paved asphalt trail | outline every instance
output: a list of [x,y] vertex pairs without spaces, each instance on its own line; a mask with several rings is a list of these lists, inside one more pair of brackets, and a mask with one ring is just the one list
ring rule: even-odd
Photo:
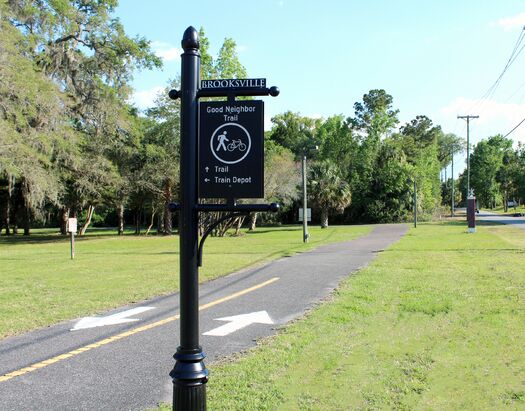
[[[137,307],[156,307],[130,317],[140,321],[71,331],[78,319],[0,341],[0,410],[140,410],[156,406],[160,401],[171,402],[172,384],[169,374],[174,362],[172,356],[177,347],[179,335],[178,322],[179,296],[177,294],[153,299],[106,313],[100,316],[113,314]],[[344,277],[369,263],[379,252],[402,237],[407,230],[407,225],[377,225],[369,235],[352,241],[324,246],[312,251],[271,262],[264,266],[246,270],[200,285],[200,329],[202,334],[228,323],[216,319],[266,310],[274,324],[254,323],[224,336],[201,335],[201,343],[207,354],[207,362],[254,346],[257,339],[275,333],[276,328],[298,317],[333,290]]]

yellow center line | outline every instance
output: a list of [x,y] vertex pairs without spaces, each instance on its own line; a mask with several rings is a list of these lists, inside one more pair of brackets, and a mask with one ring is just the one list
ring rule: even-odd
[[[177,314],[150,324],[143,325],[85,346],[76,349],[71,351],[11,372],[0,376],[0,383],[11,379],[37,370],[65,359],[73,357],[80,354],[105,345],[136,334],[171,322],[179,319],[181,315]],[[223,303],[259,289],[279,280],[278,276],[259,284],[205,304],[199,306],[199,311],[201,311]]]

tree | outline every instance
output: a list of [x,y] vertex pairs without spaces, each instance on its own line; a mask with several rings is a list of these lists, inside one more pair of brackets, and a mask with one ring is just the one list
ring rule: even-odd
[[176,199],[179,185],[180,139],[180,100],[171,100],[168,96],[168,91],[173,88],[177,89],[180,85],[179,80],[172,80],[166,89],[157,98],[154,106],[147,111],[147,115],[150,120],[144,140],[144,167],[148,170],[147,174],[153,187],[158,187],[157,196],[153,190],[149,190],[152,196],[162,201],[162,233],[167,234],[172,234],[172,222],[171,213],[168,208],[170,202]]
[[309,195],[311,204],[320,210],[321,216],[321,228],[328,228],[328,222],[329,214],[333,212],[342,213],[347,206],[350,205],[352,196],[348,183],[342,178],[341,173],[337,166],[332,162],[324,160],[311,165],[307,184],[308,186],[307,191]]
[[414,173],[414,167],[407,162],[405,153],[396,141],[391,138],[386,138],[379,149],[378,158],[373,176],[371,189],[368,199],[369,203],[366,209],[366,220],[380,223],[404,221],[412,208],[412,177]]
[[463,138],[459,137],[452,133],[444,134],[446,133],[440,133],[437,135],[438,153],[438,159],[442,167],[446,167],[452,161],[452,156],[463,151],[466,144],[466,142]]
[[329,117],[325,120],[317,127],[315,140],[319,142],[320,146],[317,158],[329,160],[337,162],[342,170],[347,170],[354,160],[354,156],[358,148],[358,143],[355,138],[350,123],[341,115]]
[[384,89],[373,89],[363,96],[363,102],[356,102],[354,105],[355,117],[349,118],[349,122],[354,130],[358,132],[366,139],[372,139],[377,142],[382,138],[387,136],[395,127],[398,123],[397,115],[400,111],[392,109],[393,99]]
[[[166,206],[171,198],[173,190],[178,183],[178,178],[174,177],[179,164],[178,152],[180,133],[179,126],[180,112],[179,101],[173,102],[166,98],[167,92],[156,100],[155,106],[146,113],[151,121],[147,134],[148,141],[154,144],[149,146],[152,157],[156,161],[148,163],[153,176],[163,181],[163,196]],[[235,41],[229,37],[225,39],[215,59],[209,52],[210,42],[206,35],[205,30],[201,27],[199,31],[199,37],[201,61],[201,79],[220,78],[247,78],[246,68],[240,62]],[[201,233],[225,214],[224,213],[214,212],[201,215],[200,224]],[[214,234],[224,235],[233,222],[227,221],[216,229]],[[165,206],[164,219],[164,232],[170,231],[171,217]],[[169,88],[178,86],[178,81],[171,83]]]
[[272,118],[272,128],[270,134],[270,139],[276,143],[290,150],[298,158],[303,155],[304,150],[319,144],[316,135],[316,131],[321,121],[318,119],[314,119],[302,116],[298,113],[288,111]]
[[500,186],[497,180],[498,172],[503,166],[503,160],[506,155],[510,154],[512,147],[512,140],[504,138],[500,134],[481,141],[476,145],[471,155],[470,162],[470,182],[471,186],[474,190],[476,197],[482,207],[494,207],[495,203],[500,201],[501,193]]
[[[458,179],[453,180],[451,177],[447,181],[443,182],[441,186],[441,190],[442,204],[447,206],[451,205],[452,201],[452,183],[454,183],[454,204],[459,204],[461,200],[461,191],[460,184]],[[466,183],[465,186],[466,188]]]
[[[9,227],[11,223],[15,232],[19,218],[18,213],[20,204],[23,211],[24,234],[29,235],[31,219],[39,214],[46,202],[59,204],[61,171],[59,165],[70,160],[76,151],[74,146],[77,136],[63,112],[66,97],[53,82],[42,73],[31,58],[32,48],[26,36],[14,27],[8,19],[13,17],[13,12],[4,4],[0,4],[0,153],[0,180],[5,183],[0,205],[2,209],[2,224],[6,229],[6,233],[10,233]],[[15,205],[16,198],[21,200]]]
[[350,126],[356,142],[356,149],[346,174],[350,183],[353,195],[352,206],[350,210],[350,218],[359,219],[366,215],[371,195],[372,184],[382,139],[390,135],[398,123],[398,110],[393,109],[393,98],[382,89],[369,90],[363,97],[363,101],[354,103],[354,117],[349,117],[347,121]]
[[443,165],[446,164],[447,148],[442,148],[440,141],[444,146],[446,142],[454,143],[455,141],[451,136],[449,140],[445,138],[440,126],[435,126],[430,118],[424,115],[420,115],[400,128],[400,133],[395,135],[394,137],[405,153],[407,162],[413,166],[411,179],[416,181],[418,204],[423,215],[432,213],[435,208],[441,203],[441,184],[439,178],[439,173]]
[[[264,199],[266,203],[278,202],[280,206],[280,213],[284,212],[298,196],[298,186],[300,182],[300,173],[298,163],[294,161],[294,155],[290,150],[278,145],[271,140],[266,139],[265,144],[265,158],[264,189],[265,195]],[[258,213],[250,213],[249,229],[254,231]],[[273,215],[264,215],[268,219],[274,219]]]
[[522,205],[525,200],[525,146],[519,142],[508,168],[508,174],[511,180],[510,191],[515,200],[519,200]]
[[245,68],[241,63],[238,57],[236,46],[236,42],[230,38],[225,38],[222,46],[219,51],[215,66],[215,69],[220,78],[247,78],[247,72]]
[[[56,86],[66,97],[60,110],[66,115],[81,139],[79,145],[79,157],[63,167],[67,172],[61,183],[66,186],[60,198],[65,213],[70,208],[74,214],[79,208],[88,207],[88,215],[92,215],[94,206],[104,196],[110,192],[117,173],[113,172],[116,168],[108,158],[113,145],[126,134],[131,126],[129,122],[129,108],[126,103],[131,91],[129,84],[134,68],[149,68],[162,65],[160,59],[151,52],[148,41],[141,37],[131,38],[125,34],[122,24],[110,16],[117,4],[115,0],[90,0],[86,1],[72,0],[31,2],[21,0],[9,2],[11,24],[18,29],[28,46],[27,57],[35,63],[38,70]],[[27,195],[31,195],[31,190],[27,190]]]

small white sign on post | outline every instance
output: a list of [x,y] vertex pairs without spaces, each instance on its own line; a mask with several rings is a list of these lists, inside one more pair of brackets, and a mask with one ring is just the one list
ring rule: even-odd
[[67,222],[66,232],[70,233],[70,239],[71,259],[74,259],[75,255],[75,240],[74,238],[77,231],[77,218],[69,218]]
[[[299,208],[299,221],[303,221],[303,208]],[[311,221],[311,208],[307,208],[307,221]]]
[[77,231],[77,218],[69,218],[67,224],[67,232],[72,233],[76,233]]

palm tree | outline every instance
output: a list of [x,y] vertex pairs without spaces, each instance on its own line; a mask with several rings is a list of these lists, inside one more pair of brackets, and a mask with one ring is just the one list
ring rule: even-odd
[[341,213],[351,204],[351,193],[349,185],[341,176],[341,172],[336,164],[325,160],[321,162],[316,163],[310,168],[310,172],[308,184],[308,192],[313,206],[319,208],[321,213],[321,228],[327,228],[329,214],[334,211]]

